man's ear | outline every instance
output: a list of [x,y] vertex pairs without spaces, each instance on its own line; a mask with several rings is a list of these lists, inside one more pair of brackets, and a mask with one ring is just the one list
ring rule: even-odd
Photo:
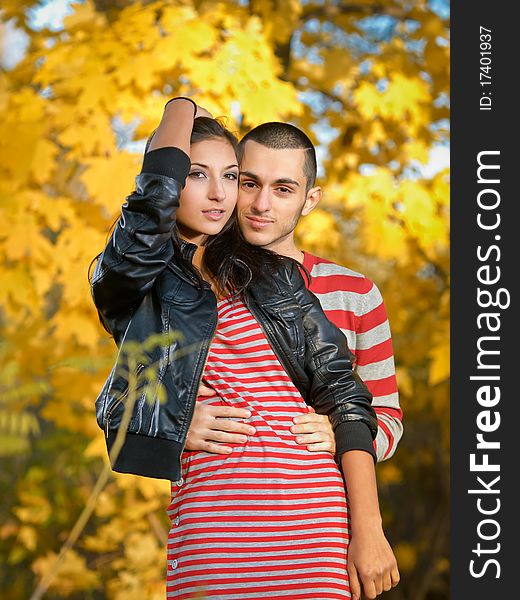
[[308,215],[315,207],[320,201],[322,196],[322,192],[321,187],[317,186],[310,189],[307,193],[305,202],[302,210],[301,215],[304,216]]

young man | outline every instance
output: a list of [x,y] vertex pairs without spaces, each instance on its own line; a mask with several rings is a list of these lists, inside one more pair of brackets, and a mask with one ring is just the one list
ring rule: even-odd
[[291,257],[302,263],[311,274],[310,290],[318,297],[327,316],[346,335],[349,347],[356,357],[357,371],[373,395],[372,405],[378,416],[379,432],[375,442],[378,461],[391,457],[402,435],[402,413],[399,403],[389,324],[381,294],[373,282],[356,272],[300,250],[295,246],[294,231],[301,216],[307,216],[321,200],[321,189],[315,185],[316,173],[316,156],[312,142],[302,131],[291,125],[283,123],[266,123],[250,131],[241,141],[240,188],[237,207],[240,226],[244,235],[249,242]]
[[[295,245],[294,231],[300,217],[310,213],[321,199],[321,189],[315,186],[316,170],[315,150],[309,138],[297,128],[284,123],[266,123],[252,130],[241,141],[239,198],[237,208],[241,229],[249,242],[294,258],[305,265],[312,277],[309,287],[318,297],[329,319],[343,331],[356,358],[358,372],[373,394],[373,406],[378,416],[379,432],[375,444],[378,460],[384,460],[392,455],[402,434],[402,414],[399,405],[389,325],[379,290],[370,280],[348,269],[301,251]],[[381,517],[373,493],[367,495],[357,482],[348,482],[353,538],[349,550],[349,576],[353,598],[360,598],[361,583],[367,597],[372,598],[397,583],[398,575],[391,549],[381,542]],[[241,418],[230,408],[222,407],[218,413],[198,412],[190,430],[193,449],[221,452],[222,443],[235,441],[234,436],[250,433],[247,425],[225,417]],[[293,432],[299,435],[297,442],[306,444],[309,450],[332,450],[333,436],[326,416],[309,414],[294,425]],[[367,517],[367,506],[374,507],[371,515]]]
[[[383,299],[376,285],[367,278],[347,268],[299,250],[295,245],[294,230],[301,216],[309,215],[321,198],[321,188],[315,187],[316,171],[316,159],[313,144],[303,132],[292,125],[281,123],[266,123],[250,131],[241,142],[241,171],[239,197],[237,207],[240,226],[248,241],[294,258],[302,263],[311,274],[310,290],[318,297],[327,316],[346,335],[349,347],[356,357],[356,370],[373,395],[372,405],[377,413],[379,428],[375,446],[378,462],[392,456],[402,435],[402,413],[399,402],[390,330]],[[222,451],[222,446],[213,442],[237,441],[232,436],[239,433],[247,434],[246,426],[225,420],[215,421],[216,417],[239,417],[239,414],[220,414],[211,416],[211,424],[194,422],[191,442],[201,449],[204,442],[208,451]],[[334,438],[326,416],[309,414],[304,423],[295,424],[294,433],[300,434],[300,443],[306,444],[311,451],[334,450]],[[227,434],[211,434],[219,429]]]

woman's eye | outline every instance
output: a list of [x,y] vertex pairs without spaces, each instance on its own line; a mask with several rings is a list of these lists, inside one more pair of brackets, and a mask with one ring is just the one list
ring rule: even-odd
[[189,173],[189,177],[194,178],[201,178],[205,177],[205,174],[201,171],[194,171]]
[[233,173],[227,173],[223,176],[226,178],[230,180],[235,181],[238,179],[238,175],[237,174],[232,172]]

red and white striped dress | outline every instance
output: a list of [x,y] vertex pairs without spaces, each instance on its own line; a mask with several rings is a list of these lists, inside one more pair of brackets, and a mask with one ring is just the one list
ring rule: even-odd
[[218,303],[218,326],[210,349],[203,378],[216,390],[218,397],[196,399],[209,404],[233,406],[250,409],[251,417],[246,421],[256,428],[256,433],[240,444],[229,444],[234,450],[228,455],[213,454],[201,451],[184,451],[182,459],[183,484],[179,487],[172,483],[172,499],[168,511],[171,522],[168,545],[167,597],[176,599],[255,600],[278,596],[286,600],[331,600],[350,598],[346,562],[349,537],[346,499],[342,477],[332,455],[325,452],[311,452],[295,441],[295,434],[290,432],[293,417],[311,411],[278,360],[259,325],[240,299],[228,297]]

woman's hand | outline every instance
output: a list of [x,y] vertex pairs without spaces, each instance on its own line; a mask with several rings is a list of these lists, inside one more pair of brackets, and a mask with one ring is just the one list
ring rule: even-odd
[[204,108],[198,105],[197,106],[196,112],[195,114],[195,118],[202,117],[212,118],[213,120],[213,117],[209,111],[208,111]]
[[188,98],[179,97],[173,99],[166,103],[161,121],[148,147],[148,152],[157,149],[165,147],[176,147],[182,150],[185,154],[189,156],[190,150],[190,139],[193,126],[194,116],[196,104]]
[[352,531],[352,535],[348,550],[348,560],[347,564],[352,600],[361,600],[361,587],[366,598],[372,600],[384,591],[388,591],[398,584],[400,577],[396,560],[391,547],[385,536],[382,527],[377,523],[373,524],[369,522],[360,524]]
[[314,412],[310,412],[296,417],[292,420],[295,424],[289,428],[291,432],[297,434],[296,440],[297,444],[306,445],[309,451],[314,452],[326,451],[334,455],[336,451],[336,447],[335,438],[329,418],[325,415],[318,414]]
[[188,97],[180,96],[171,99],[166,103],[165,108],[165,113],[175,106],[178,106],[180,102],[185,105],[188,104],[195,110],[193,117],[193,119],[200,117],[214,118],[206,109],[199,105],[192,99]]

